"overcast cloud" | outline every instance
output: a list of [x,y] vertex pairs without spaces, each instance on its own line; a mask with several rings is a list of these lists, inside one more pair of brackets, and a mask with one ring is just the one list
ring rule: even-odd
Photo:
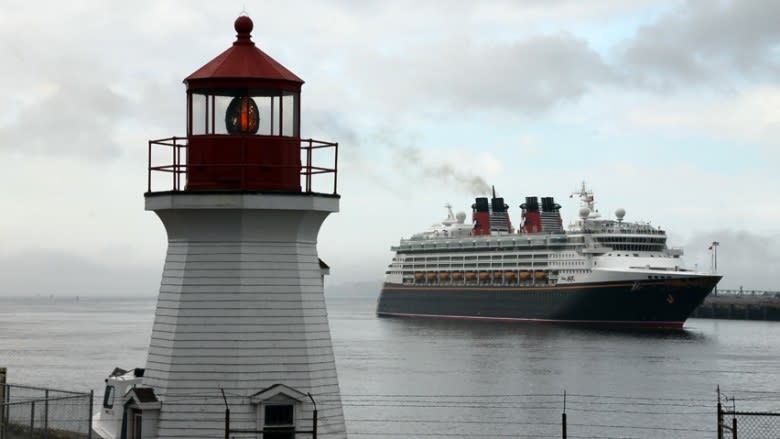
[[[773,287],[778,256],[759,244],[777,242],[777,200],[780,126],[780,2],[756,0],[722,1],[505,1],[441,3],[409,1],[256,2],[232,3],[169,0],[111,4],[95,1],[34,3],[12,0],[0,12],[0,53],[4,83],[0,88],[0,184],[4,215],[0,216],[0,260],[8,267],[0,281],[0,294],[92,291],[109,294],[156,288],[166,242],[159,220],[142,209],[148,139],[184,134],[184,77],[228,47],[235,37],[231,24],[243,7],[255,20],[255,42],[305,80],[303,101],[303,136],[340,142],[339,181],[343,211],[328,218],[320,236],[320,252],[332,267],[332,284],[378,280],[390,259],[389,246],[444,216],[441,206],[450,201],[457,210],[469,209],[472,195],[495,185],[515,211],[525,195],[552,195],[562,200],[582,178],[592,183],[607,213],[619,205],[640,219],[660,221],[697,255],[707,240],[722,240],[724,284],[751,283],[758,288]],[[34,279],[36,265],[57,283]],[[577,204],[572,201],[563,208],[576,217]],[[107,255],[104,248],[114,244],[122,250]],[[81,278],[88,272],[104,273],[88,281]],[[111,288],[112,282],[132,286],[124,289]]]
[[660,17],[657,21],[643,26],[638,30],[636,38],[628,43],[623,59],[632,75],[639,82],[657,85],[670,84],[682,87],[706,83],[716,87],[729,87],[731,81],[747,78],[759,78],[768,80],[780,70],[780,57],[777,51],[780,41],[780,27],[777,22],[780,15],[780,3],[771,0],[709,1],[696,1],[690,0]]
[[[455,34],[445,41],[416,46],[414,52],[402,51],[393,55],[387,55],[377,52],[369,52],[353,58],[350,71],[360,72],[364,87],[376,94],[374,102],[408,111],[414,107],[428,106],[432,103],[451,109],[456,108],[466,114],[487,109],[536,113],[544,111],[561,101],[574,100],[586,93],[593,83],[600,83],[614,79],[610,69],[603,64],[600,56],[588,47],[587,41],[565,34],[546,35],[509,43],[480,43],[463,35]],[[373,78],[385,76],[392,72],[388,82],[380,85]]]

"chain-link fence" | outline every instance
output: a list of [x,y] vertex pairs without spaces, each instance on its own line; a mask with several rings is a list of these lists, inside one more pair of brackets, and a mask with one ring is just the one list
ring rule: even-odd
[[42,438],[63,439],[72,439],[91,438],[92,392],[82,393],[18,385],[0,384],[0,439]]
[[[758,391],[735,391],[739,396],[732,395],[728,396],[718,388],[718,402],[717,406],[718,426],[718,439],[775,439],[780,438],[780,412],[776,411],[779,394],[774,392]],[[747,402],[752,410],[737,410],[738,405],[743,407]]]
[[729,439],[759,439],[780,438],[780,413],[722,411],[721,433],[718,438]]

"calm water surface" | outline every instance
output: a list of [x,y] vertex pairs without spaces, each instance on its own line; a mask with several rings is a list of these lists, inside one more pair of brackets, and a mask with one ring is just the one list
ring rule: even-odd
[[[637,438],[672,437],[698,438],[713,437],[717,384],[729,395],[735,396],[738,410],[780,410],[780,327],[779,323],[690,319],[683,332],[620,332],[559,327],[494,323],[388,319],[377,319],[374,314],[374,298],[328,298],[329,315],[348,429],[351,437],[560,437],[560,422],[565,389],[569,436]],[[120,300],[82,297],[78,302],[72,298],[0,298],[0,366],[9,367],[9,382],[81,390],[93,388],[101,394],[103,379],[116,366],[127,368],[144,366],[156,299]]]

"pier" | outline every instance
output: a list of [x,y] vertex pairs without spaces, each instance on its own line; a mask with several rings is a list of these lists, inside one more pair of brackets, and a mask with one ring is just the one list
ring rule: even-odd
[[699,318],[731,319],[740,320],[757,320],[780,321],[780,291],[752,290],[737,289],[739,290],[719,289],[717,295],[711,294],[705,300],[693,313],[690,317]]

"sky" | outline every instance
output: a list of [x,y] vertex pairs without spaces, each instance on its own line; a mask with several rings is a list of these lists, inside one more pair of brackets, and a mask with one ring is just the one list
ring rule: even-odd
[[0,295],[157,295],[166,247],[165,231],[154,213],[144,212],[148,140],[185,134],[185,89],[181,80],[233,44],[235,18],[245,11],[254,21],[253,39],[259,47],[306,81],[302,93],[302,137],[340,142],[339,185],[342,211],[327,218],[317,243],[320,255],[331,267],[327,291],[360,287],[362,295],[374,296],[392,255],[390,246],[446,217],[445,203],[464,212],[489,184],[507,200],[515,223],[525,196],[553,196],[561,205],[565,224],[576,218],[579,202],[568,197],[584,180],[595,193],[598,208],[605,217],[624,207],[627,220],[648,221],[667,230],[671,246],[683,247],[688,264],[708,271],[711,267],[710,243],[717,240],[721,288],[780,289],[780,2],[760,0],[720,1],[611,0],[377,1],[156,1],[113,2],[78,0],[68,2],[4,0],[0,12],[0,206]]

